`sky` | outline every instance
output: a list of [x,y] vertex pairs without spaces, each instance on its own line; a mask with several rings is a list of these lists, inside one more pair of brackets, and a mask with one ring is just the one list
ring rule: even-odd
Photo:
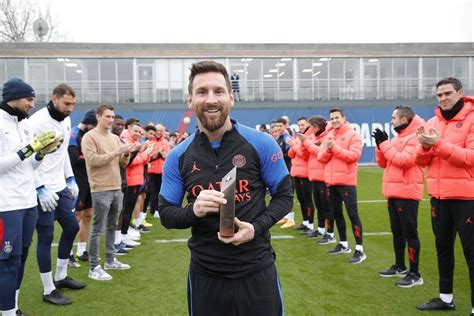
[[42,8],[48,5],[58,24],[58,29],[65,35],[66,41],[79,42],[114,43],[395,43],[426,42],[474,42],[474,0],[329,0],[325,1],[309,0],[294,0],[290,1],[272,0],[154,0],[36,0]]

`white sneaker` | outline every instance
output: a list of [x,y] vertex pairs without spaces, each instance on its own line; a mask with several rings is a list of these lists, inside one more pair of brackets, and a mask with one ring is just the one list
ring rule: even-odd
[[105,281],[112,280],[112,276],[105,272],[100,265],[97,265],[93,270],[89,270],[89,278],[100,281]]
[[105,263],[104,268],[106,270],[127,270],[131,268],[130,265],[122,263],[115,258],[114,257],[114,261],[111,263]]
[[153,217],[157,219],[159,219],[160,218],[159,213],[158,211],[155,211]]
[[122,241],[124,242],[126,246],[131,246],[133,247],[141,245],[141,243],[133,240],[127,235],[127,237]]
[[137,229],[133,228],[130,227],[127,233],[130,238],[131,239],[135,241],[139,241],[141,237],[141,235],[139,231]]

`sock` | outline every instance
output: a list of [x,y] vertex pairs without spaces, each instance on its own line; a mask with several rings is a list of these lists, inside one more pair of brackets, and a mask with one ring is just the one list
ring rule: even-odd
[[143,221],[146,219],[147,213],[141,212],[139,216],[139,218]]
[[67,276],[67,271],[68,263],[69,259],[63,259],[57,258],[56,272],[54,277],[55,281],[57,281],[64,280]]
[[115,233],[115,244],[117,244],[117,245],[121,243],[122,241],[122,235],[120,230],[116,230]]
[[312,223],[310,223],[306,226],[310,229],[313,230],[314,228],[314,224]]
[[49,295],[53,291],[56,289],[54,285],[52,276],[52,272],[50,271],[51,272],[41,273],[40,272],[40,277],[43,284],[44,290],[43,294],[45,295]]
[[135,227],[138,228],[142,223],[143,220],[140,215],[139,217],[135,218]]
[[328,235],[332,237],[333,239],[334,237],[334,233],[328,233]]
[[474,314],[474,306],[471,311],[472,314]]
[[318,232],[322,235],[324,235],[326,232],[325,228],[323,227],[318,227]]
[[303,225],[307,227],[308,227],[309,223],[310,222],[306,220],[302,222]]
[[16,309],[14,308],[15,309],[6,310],[2,310],[0,311],[2,316],[16,316]]
[[288,220],[294,221],[294,213],[293,211],[289,213],[285,216]]
[[121,240],[124,241],[128,239],[128,235],[126,234],[122,234],[121,236]]
[[87,242],[78,242],[77,245],[77,255],[79,256],[83,255],[84,251],[85,252],[87,248]]
[[453,300],[453,294],[448,294],[440,293],[440,296],[439,296],[442,301],[446,303],[451,303]]
[[363,246],[361,245],[356,245],[355,248],[355,250],[359,250],[359,251],[363,252]]
[[19,291],[21,290],[17,289],[15,293],[15,311],[18,310],[18,305]]
[[348,248],[348,241],[340,241],[340,244],[344,246],[346,248]]

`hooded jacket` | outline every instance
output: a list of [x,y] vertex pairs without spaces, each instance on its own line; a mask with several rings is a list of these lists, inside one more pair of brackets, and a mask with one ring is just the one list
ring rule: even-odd
[[438,131],[440,137],[433,147],[426,151],[419,145],[415,162],[421,166],[428,166],[427,179],[427,186],[429,195],[438,199],[447,199],[474,200],[474,97],[467,95],[464,99],[464,105],[458,114],[448,121],[442,116],[439,106],[435,111],[435,116],[429,120],[425,126],[425,131],[433,127]]
[[305,140],[303,144],[310,154],[308,162],[308,177],[310,181],[315,181],[324,182],[324,164],[317,159],[319,153],[322,148],[321,146],[326,136],[329,131],[329,124],[328,124],[325,131],[323,131],[320,135],[316,136],[313,133],[309,138]]
[[376,149],[376,160],[379,166],[384,169],[382,188],[382,192],[386,198],[408,199],[420,201],[423,196],[424,176],[422,167],[415,164],[416,152],[419,143],[416,134],[416,129],[426,123],[417,114],[412,120],[408,126],[392,139],[383,142],[379,145],[380,149]]

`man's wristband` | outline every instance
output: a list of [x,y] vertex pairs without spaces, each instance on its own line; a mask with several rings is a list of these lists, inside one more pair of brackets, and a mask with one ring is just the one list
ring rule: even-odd
[[27,145],[18,151],[17,152],[18,155],[22,161],[25,159],[30,157],[34,152],[33,147],[32,149],[31,145]]

